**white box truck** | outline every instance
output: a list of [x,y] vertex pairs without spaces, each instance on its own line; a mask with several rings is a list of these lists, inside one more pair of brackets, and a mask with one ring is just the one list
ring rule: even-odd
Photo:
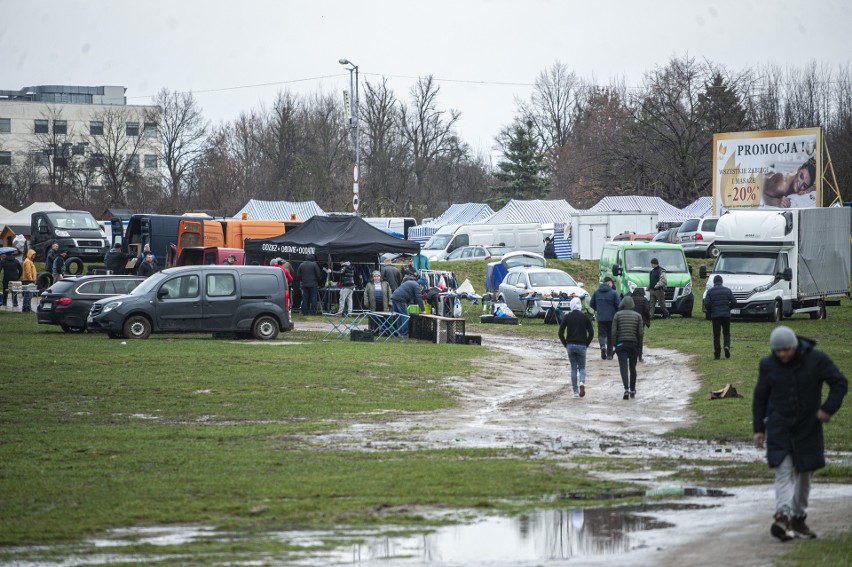
[[658,212],[627,212],[611,211],[609,212],[579,212],[572,215],[571,220],[572,255],[576,259],[600,259],[604,243],[612,241],[614,237],[624,233],[645,234],[657,234]]
[[[797,313],[808,313],[812,319],[825,319],[827,302],[849,295],[852,264],[852,248],[850,244],[850,229],[852,225],[852,207],[831,208],[776,210],[747,210],[729,211],[720,218],[716,228],[716,244],[720,253],[714,264],[713,273],[722,276],[724,285],[732,290],[737,303],[732,312],[732,317],[765,318],[774,322]],[[707,277],[702,265],[701,276]]]

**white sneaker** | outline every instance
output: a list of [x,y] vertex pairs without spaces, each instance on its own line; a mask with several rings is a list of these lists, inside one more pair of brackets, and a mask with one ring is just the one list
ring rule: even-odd
[[574,392],[572,397],[575,398],[579,398],[581,397],[579,393],[575,392]]

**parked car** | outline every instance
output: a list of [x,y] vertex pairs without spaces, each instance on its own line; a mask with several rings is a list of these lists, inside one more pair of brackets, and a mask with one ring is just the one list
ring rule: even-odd
[[[575,295],[579,297],[587,296],[588,292],[583,288],[583,284],[577,282],[568,274],[562,270],[537,267],[523,266],[509,269],[508,273],[498,289],[497,301],[506,303],[508,307],[517,313],[524,313],[531,318],[543,313],[547,308],[557,306],[561,303],[550,298],[561,297],[565,298]],[[527,302],[521,299],[533,294],[544,299],[533,302]]]
[[612,241],[651,241],[656,236],[653,234],[639,234],[630,232],[626,232],[613,237]]
[[472,260],[483,260],[498,259],[503,256],[507,249],[502,247],[496,247],[477,245],[472,246],[467,246],[457,249],[448,255],[443,261]]
[[208,265],[176,267],[159,272],[149,277],[129,294],[97,301],[93,304],[87,320],[90,330],[106,331],[111,338],[146,339],[154,332],[202,332],[235,334],[239,338],[255,337],[260,340],[273,340],[281,330],[292,330],[286,303],[287,282],[283,271],[277,267]]
[[714,244],[716,225],[718,221],[718,217],[706,217],[700,218],[690,219],[684,222],[678,230],[676,243],[681,245],[687,255],[697,255],[709,257],[718,257],[719,251]]
[[671,243],[676,243],[675,240],[677,238],[677,234],[678,228],[670,228],[660,232],[651,239],[652,242]]
[[128,294],[146,278],[135,276],[109,275],[97,275],[66,278],[53,284],[41,294],[41,300],[36,310],[38,324],[59,325],[65,333],[79,333],[86,330],[87,316],[91,307],[96,301],[114,296]]

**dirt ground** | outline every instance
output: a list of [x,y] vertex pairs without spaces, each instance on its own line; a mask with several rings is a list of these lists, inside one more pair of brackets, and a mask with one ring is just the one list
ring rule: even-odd
[[[477,378],[452,380],[460,395],[460,403],[454,408],[421,414],[409,414],[380,423],[354,424],[342,431],[311,440],[326,447],[369,450],[405,447],[515,448],[532,450],[543,457],[568,459],[577,456],[605,456],[629,458],[678,457],[729,462],[763,462],[764,454],[747,443],[724,444],[663,437],[664,432],[693,423],[695,415],[690,409],[690,397],[700,386],[687,355],[664,349],[647,349],[638,370],[636,399],[624,401],[617,360],[603,361],[597,348],[590,348],[587,363],[587,396],[573,399],[566,353],[557,339],[530,339],[483,334],[484,369]],[[770,518],[775,506],[772,486],[737,487],[734,478],[731,486],[711,486],[733,494],[729,498],[695,500],[716,507],[658,514],[675,527],[632,534],[635,544],[627,554],[597,558],[573,558],[571,565],[682,565],[703,566],[732,565],[755,566],[769,565],[794,545],[808,545],[803,541],[784,545],[769,536]],[[852,485],[816,485],[812,491],[809,524],[818,534],[847,529],[852,523]],[[666,471],[646,470],[623,475],[600,472],[600,476],[630,480],[653,488],[673,485],[665,480]],[[300,330],[324,330],[321,323],[299,323]]]

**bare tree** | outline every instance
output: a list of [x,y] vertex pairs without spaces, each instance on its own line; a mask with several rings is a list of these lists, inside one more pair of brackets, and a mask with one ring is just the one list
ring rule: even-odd
[[525,126],[528,122],[532,124],[532,131],[539,140],[541,146],[545,151],[564,146],[569,140],[576,108],[584,89],[578,76],[564,64],[558,61],[550,67],[544,70],[537,76],[531,97],[529,102],[517,100],[518,114],[515,126]]
[[141,174],[139,165],[140,155],[139,151],[143,146],[143,138],[141,128],[145,117],[140,111],[130,107],[115,106],[103,110],[96,115],[97,120],[103,122],[103,135],[90,135],[89,140],[91,152],[90,158],[95,166],[100,168],[107,203],[115,205],[126,205],[130,203],[128,192]]
[[175,92],[163,87],[152,100],[159,108],[146,116],[146,128],[156,125],[161,147],[159,155],[168,174],[169,196],[175,206],[180,207],[187,198],[187,178],[191,176],[203,152],[208,130],[208,122],[203,116],[201,107],[191,92],[183,93]]
[[387,80],[383,78],[378,84],[366,82],[362,112],[364,144],[364,170],[361,177],[365,186],[365,207],[375,214],[382,215],[396,210],[396,204],[408,202],[407,191],[412,171],[412,162],[409,157],[409,145],[402,128],[402,117],[399,102],[392,90],[387,86]]

